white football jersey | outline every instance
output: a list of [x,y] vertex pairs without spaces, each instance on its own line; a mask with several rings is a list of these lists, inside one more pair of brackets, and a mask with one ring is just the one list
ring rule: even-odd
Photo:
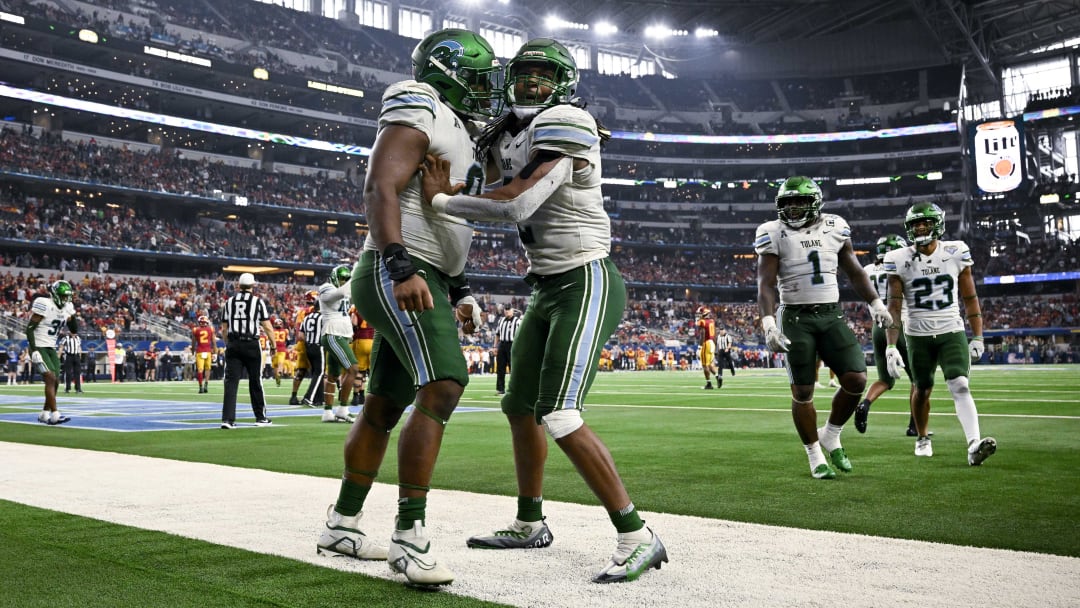
[[929,255],[918,254],[914,245],[888,252],[885,257],[884,267],[888,274],[898,276],[903,283],[906,312],[903,319],[905,333],[916,336],[932,336],[964,330],[964,322],[961,316],[958,278],[963,269],[974,265],[968,246],[963,241],[938,241],[935,251]]
[[31,310],[32,314],[36,314],[44,317],[34,331],[35,346],[39,348],[56,348],[58,343],[58,336],[62,328],[70,317],[75,315],[74,305],[70,301],[62,309],[57,306],[50,297],[39,297],[34,299]]
[[321,315],[321,330],[323,335],[345,336],[351,338],[353,331],[349,310],[352,306],[349,282],[339,287],[335,287],[330,283],[323,283],[318,289],[318,297]]
[[[429,153],[450,161],[450,180],[452,184],[465,184],[464,194],[480,194],[485,183],[484,166],[475,160],[474,138],[479,132],[478,124],[461,117],[439,99],[438,93],[429,84],[408,80],[391,85],[383,95],[382,108],[378,121],[380,131],[390,125],[403,125],[422,131],[429,139]],[[409,182],[399,197],[401,212],[401,227],[404,243],[410,255],[420,258],[451,277],[463,273],[474,229],[463,219],[439,213],[423,203],[418,173]],[[369,234],[365,243],[365,250],[379,250]]]
[[537,150],[555,151],[570,158],[587,160],[589,164],[581,170],[573,171],[569,180],[560,186],[529,218],[518,224],[519,234],[530,263],[529,271],[541,275],[550,275],[564,272],[609,255],[611,240],[610,220],[604,208],[601,187],[601,169],[600,142],[595,119],[583,109],[569,105],[558,105],[544,110],[534,117],[527,128],[516,134],[503,133],[498,145],[493,150],[504,181],[519,174]]
[[795,230],[778,220],[762,223],[757,230],[754,245],[757,255],[773,254],[779,257],[778,284],[780,303],[789,305],[835,303],[839,302],[839,291],[837,282],[838,254],[845,244],[850,242],[850,228],[844,219],[836,215],[823,213],[817,222]]

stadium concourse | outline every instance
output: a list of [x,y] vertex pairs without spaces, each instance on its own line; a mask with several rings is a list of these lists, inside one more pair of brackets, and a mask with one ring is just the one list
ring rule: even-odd
[[[514,498],[433,489],[431,497],[440,504],[440,517],[429,522],[442,558],[454,565],[457,578],[447,592],[525,608],[608,608],[642,606],[694,608],[780,606],[923,607],[930,597],[934,606],[1038,606],[1042,608],[1070,608],[1080,603],[1080,558],[776,527],[648,512],[648,522],[663,530],[672,552],[672,564],[631,584],[597,586],[588,579],[599,551],[611,541],[599,507],[545,501],[546,514],[560,522],[558,542],[543,551],[524,552],[509,561],[501,552],[470,550],[447,539],[463,538],[477,529],[493,529],[503,524],[500,517],[512,508]],[[313,548],[326,498],[336,493],[338,480],[110,453],[0,442],[0,499],[312,563],[320,566],[385,578],[392,576],[385,563],[318,557]],[[366,530],[391,530],[393,509],[371,509],[364,521]],[[376,483],[370,498],[371,504],[390,505],[396,500],[396,486]],[[263,513],[270,504],[274,515],[251,525],[251,513]]]

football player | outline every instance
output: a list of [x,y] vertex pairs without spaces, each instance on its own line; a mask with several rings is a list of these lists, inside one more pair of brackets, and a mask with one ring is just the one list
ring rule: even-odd
[[[848,223],[838,215],[821,213],[824,198],[818,184],[808,177],[797,176],[786,179],[779,188],[776,200],[778,219],[761,224],[757,230],[754,245],[758,258],[758,302],[762,328],[769,351],[786,353],[785,366],[788,372],[792,398],[791,407],[795,426],[808,456],[812,477],[819,479],[833,479],[836,475],[834,468],[850,473],[852,466],[839,439],[843,426],[853,414],[865,388],[866,366],[861,346],[845,320],[839,302],[838,269],[846,274],[857,294],[869,304],[875,322],[882,325],[893,324],[887,308],[878,296],[854,253]],[[813,398],[817,374],[816,364],[818,357],[838,375],[840,386],[832,398],[830,414],[824,427],[818,428]]]
[[272,367],[275,382],[277,386],[281,386],[281,377],[284,371],[286,355],[288,348],[289,332],[281,318],[275,318],[273,322],[273,336],[274,352],[272,356]]
[[350,310],[350,317],[353,328],[352,350],[357,361],[358,370],[355,379],[352,405],[357,406],[361,405],[360,401],[363,393],[370,365],[370,359],[375,330],[356,310],[354,305]]
[[[888,372],[885,358],[886,338],[886,329],[873,323],[872,332],[872,340],[875,363],[877,371],[877,380],[872,383],[865,396],[856,409],[854,420],[857,431],[864,434],[867,430],[869,409],[879,396],[894,387],[895,379]],[[880,298],[887,299],[888,276],[884,267],[884,257],[887,252],[908,246],[904,238],[896,234],[886,234],[878,239],[875,248],[876,257],[874,262],[866,265],[864,269]],[[907,353],[906,344],[902,339],[898,345],[903,361],[907,363]],[[909,420],[908,435],[915,436],[914,417]],[[905,370],[910,381],[910,370]],[[906,315],[906,310],[902,307],[902,315]],[[911,384],[910,391],[915,389]]]
[[714,389],[711,379],[715,376],[717,380],[717,388],[722,388],[723,380],[719,374],[716,362],[716,345],[715,340],[716,334],[715,321],[712,310],[703,304],[696,309],[696,336],[699,342],[699,357],[701,361],[703,373],[706,379],[706,384],[703,389],[710,390]]
[[199,387],[199,393],[208,393],[208,387],[213,361],[213,352],[216,345],[216,338],[214,330],[207,315],[200,315],[197,319],[197,324],[192,331],[192,343],[195,348],[195,357],[196,377]]
[[424,197],[435,211],[466,219],[515,222],[530,265],[526,280],[533,288],[531,302],[522,318],[511,354],[510,381],[501,405],[510,423],[518,486],[518,514],[508,528],[468,539],[469,547],[498,549],[546,547],[553,540],[542,514],[543,471],[548,447],[545,430],[566,454],[607,511],[617,533],[617,546],[609,562],[592,580],[600,583],[631,581],[668,560],[664,544],[641,519],[618,474],[610,452],[581,416],[585,398],[597,371],[600,352],[622,318],[627,293],[621,275],[609,256],[611,243],[610,221],[602,203],[600,146],[610,136],[574,97],[580,77],[574,58],[562,43],[539,37],[524,44],[507,64],[506,100],[512,112],[491,123],[477,145],[505,186],[478,196],[463,192],[462,186],[449,186],[448,162],[429,153],[423,168]]
[[[340,422],[351,423],[356,420],[349,411],[348,401],[358,369],[357,362],[351,346],[353,330],[349,312],[351,305],[351,269],[346,265],[337,265],[331,271],[329,281],[318,288],[318,297],[322,321],[322,344],[324,356],[324,407],[322,422]],[[338,406],[333,405],[336,392],[338,396]]]
[[45,400],[43,410],[38,417],[39,422],[50,425],[58,425],[70,421],[69,417],[61,415],[56,405],[56,393],[59,385],[60,367],[60,358],[56,349],[60,330],[65,324],[72,335],[78,332],[78,324],[73,303],[74,291],[70,283],[64,280],[57,280],[48,287],[48,296],[34,298],[31,310],[32,314],[25,331],[27,338],[31,363],[42,377],[44,382]]
[[[474,230],[466,221],[430,211],[422,202],[416,170],[430,151],[450,158],[455,181],[466,184],[471,192],[479,192],[484,184],[484,166],[474,159],[474,137],[480,132],[476,121],[496,116],[501,112],[500,65],[490,44],[477,34],[461,29],[444,29],[426,36],[412,53],[413,79],[389,86],[383,96],[376,137],[363,190],[370,229],[350,286],[358,312],[376,329],[371,370],[361,418],[351,429],[345,448],[345,468],[340,492],[318,544],[319,549],[366,559],[385,559],[413,585],[434,586],[452,583],[455,574],[436,556],[424,526],[428,493],[444,430],[469,380],[453,305],[470,304],[469,312],[479,326],[481,311],[474,298],[459,288],[464,284],[464,269]],[[399,494],[397,520],[388,552],[358,531],[360,513],[386,451],[391,432],[410,403],[415,407],[398,436],[398,469]]]
[[[967,441],[967,460],[969,465],[978,466],[996,451],[997,443],[993,437],[982,437],[976,405],[971,395],[968,379],[971,361],[979,361],[985,350],[980,306],[971,269],[973,262],[968,246],[962,241],[939,241],[945,230],[944,211],[932,202],[915,203],[907,212],[904,223],[911,245],[885,253],[884,265],[888,278],[889,308],[894,318],[899,318],[906,304],[903,326],[896,322],[888,326],[885,354],[888,372],[896,379],[905,365],[898,347],[902,329],[906,342],[914,387],[911,404],[917,435],[914,453],[920,457],[931,457],[933,453],[928,426],[931,394],[937,369],[941,368]],[[973,335],[969,342],[966,336],[963,319],[960,314],[961,300]]]

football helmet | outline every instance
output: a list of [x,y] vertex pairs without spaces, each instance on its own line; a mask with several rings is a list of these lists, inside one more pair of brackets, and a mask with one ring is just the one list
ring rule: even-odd
[[[556,105],[569,103],[574,96],[580,78],[575,59],[565,46],[551,38],[536,38],[525,43],[507,64],[507,80],[505,88],[506,103],[515,108],[525,107],[540,109]],[[515,83],[535,81],[541,87],[550,89],[551,93],[543,98],[539,98],[537,92],[524,92],[522,98],[518,100],[515,88]],[[550,77],[533,74],[527,68],[539,64],[552,71]]]
[[879,263],[883,262],[886,253],[890,251],[908,246],[908,242],[902,237],[896,234],[886,234],[878,239],[876,246],[876,261]]
[[502,110],[502,68],[491,45],[482,37],[470,31],[450,28],[438,31],[427,36],[416,46],[412,54],[413,80],[429,84],[437,90],[444,101],[457,111],[475,119],[482,119],[500,115]]
[[282,319],[278,318],[275,318],[273,322],[273,327],[277,329],[280,329],[284,327],[284,323]]
[[200,325],[208,325],[210,324],[210,320],[208,316],[206,315],[200,315],[197,319],[197,323]]
[[73,288],[70,283],[65,280],[57,280],[50,285],[49,292],[52,300],[57,307],[62,309],[73,299]]
[[708,307],[701,305],[696,310],[696,316],[700,319],[706,319],[712,317],[712,310]]
[[823,205],[823,196],[820,188],[812,178],[802,176],[796,176],[786,179],[781,185],[775,199],[779,220],[792,228],[797,229],[813,223],[820,216],[820,212]]
[[309,305],[313,305],[316,303],[318,296],[318,292],[315,290],[309,290],[304,294],[305,302]]
[[350,280],[351,276],[351,271],[350,266],[343,264],[334,267],[331,272],[330,277],[330,281],[333,286],[338,287]]
[[[917,245],[923,245],[931,242],[941,237],[944,233],[945,228],[944,211],[936,204],[929,202],[921,202],[915,204],[907,211],[904,224],[907,231],[908,239]],[[925,220],[931,224],[929,234],[917,235],[914,224]]]

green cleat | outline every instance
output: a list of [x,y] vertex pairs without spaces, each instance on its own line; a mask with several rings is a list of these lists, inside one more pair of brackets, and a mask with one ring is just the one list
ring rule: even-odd
[[812,470],[812,476],[816,479],[834,479],[836,475],[835,471],[826,463],[822,463]]
[[831,461],[837,470],[847,473],[852,471],[852,467],[851,463],[842,447],[829,451]]

